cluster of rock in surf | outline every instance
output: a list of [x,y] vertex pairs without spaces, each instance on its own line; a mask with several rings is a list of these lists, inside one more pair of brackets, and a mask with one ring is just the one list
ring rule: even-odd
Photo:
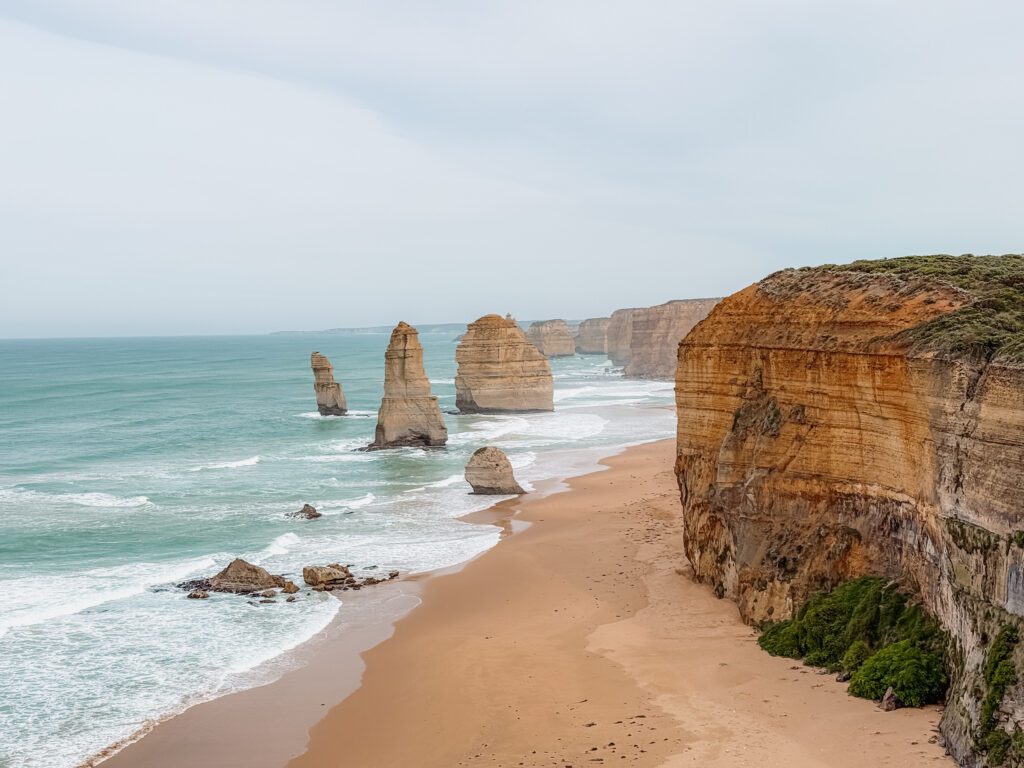
[[[286,595],[286,602],[294,602],[301,587],[283,576],[272,574],[265,569],[237,557],[220,572],[211,577],[192,580],[177,584],[178,588],[188,591],[188,599],[206,599],[213,593],[228,593],[247,596],[253,604],[275,603],[280,593]],[[303,568],[303,580],[313,591],[356,590],[395,579],[400,575],[398,570],[389,571],[384,579],[373,576],[358,577],[352,573],[349,566],[334,563],[326,566],[307,566]],[[377,566],[370,566],[365,570],[374,570]]]

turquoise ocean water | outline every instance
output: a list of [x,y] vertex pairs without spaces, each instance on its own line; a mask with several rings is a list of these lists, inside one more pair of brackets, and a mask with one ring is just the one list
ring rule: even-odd
[[[627,445],[672,435],[671,383],[627,381],[600,355],[554,359],[556,412],[507,416],[446,416],[450,436],[447,450],[359,452],[372,439],[381,390],[386,334],[241,337],[0,341],[0,767],[67,768],[154,720],[201,700],[265,680],[267,665],[326,626],[345,605],[327,594],[307,594],[296,602],[255,607],[235,596],[216,595],[207,601],[189,601],[172,583],[213,573],[237,555],[300,581],[302,565],[337,561],[409,572],[448,566],[468,559],[496,543],[496,528],[462,522],[457,517],[489,505],[495,499],[470,496],[461,472],[470,454],[481,445],[497,445],[508,453],[524,485],[586,472],[597,458]],[[330,356],[353,411],[346,417],[320,417],[315,410],[308,356],[314,349]],[[444,409],[454,409],[454,332],[422,333],[427,373]],[[308,501],[325,514],[319,521],[300,521],[285,516]]]

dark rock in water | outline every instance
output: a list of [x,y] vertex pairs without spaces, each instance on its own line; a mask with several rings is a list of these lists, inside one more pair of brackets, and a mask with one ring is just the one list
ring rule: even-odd
[[886,691],[881,700],[880,707],[885,711],[893,711],[903,706],[894,693],[894,689],[890,686]]
[[197,589],[190,592],[187,596],[190,599],[206,599],[210,597],[207,591]]
[[286,594],[293,594],[299,592],[299,587],[292,582],[290,580],[281,590]]
[[400,572],[396,570],[394,571],[389,572],[388,576],[388,580],[392,580],[398,577]]
[[262,599],[259,601],[261,604],[265,604],[276,603],[276,600],[272,599]]
[[267,590],[259,594],[262,598],[271,598],[275,597],[277,593],[273,590]]
[[286,598],[286,602],[291,603],[291,602],[295,602],[297,598],[294,595],[290,595],[290,596]]
[[178,584],[179,588],[196,591],[215,592],[225,592],[239,594],[250,594],[276,588],[285,589],[298,589],[293,583],[281,576],[272,574],[262,568],[237,557],[223,570],[211,578],[194,580]]
[[307,503],[303,505],[302,510],[288,513],[286,517],[306,519],[314,519],[322,517],[322,513],[318,512],[318,509]]

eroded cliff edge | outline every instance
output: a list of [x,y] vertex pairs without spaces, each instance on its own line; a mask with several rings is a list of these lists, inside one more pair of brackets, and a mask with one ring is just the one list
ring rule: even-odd
[[[1017,674],[996,702],[988,726],[983,713],[992,688],[985,666],[995,638],[1008,626],[1020,631],[1024,608],[1024,263],[1024,257],[926,257],[779,272],[723,301],[680,344],[676,382],[679,423],[676,471],[680,486],[686,534],[685,553],[697,577],[737,603],[746,621],[788,618],[812,593],[864,574],[894,578],[916,592],[953,637],[955,675],[941,724],[948,748],[965,765],[998,764],[983,742],[986,732],[1004,731],[1006,744],[1024,744],[1024,693]],[[1004,760],[1016,765],[1024,756],[1010,746]],[[1019,645],[1015,653],[1016,668],[1024,670]]]

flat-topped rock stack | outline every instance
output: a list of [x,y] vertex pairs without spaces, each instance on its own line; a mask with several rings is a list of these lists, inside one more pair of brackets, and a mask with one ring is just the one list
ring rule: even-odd
[[576,352],[582,354],[607,354],[608,348],[607,330],[611,320],[607,317],[602,318],[594,318],[583,320],[578,327],[575,338],[575,344]]
[[318,410],[321,415],[344,415],[347,411],[346,399],[340,384],[333,377],[333,367],[330,361],[325,355],[315,351],[311,356],[311,365],[314,375],[314,388]]
[[432,395],[429,382],[423,366],[423,351],[416,329],[404,322],[400,322],[393,331],[385,355],[384,395],[380,406],[374,442],[368,446],[370,450],[411,446],[426,447],[443,446],[447,440],[447,432],[437,399]]
[[575,354],[575,343],[566,322],[560,319],[533,322],[526,333],[527,339],[536,346],[539,351],[547,357],[571,356]]
[[632,330],[634,315],[641,310],[637,308],[626,308],[617,310],[611,314],[606,331],[606,350],[610,360],[617,366],[624,366],[628,364],[630,357],[630,348],[632,336]]
[[489,314],[468,325],[466,333],[456,351],[458,372],[455,378],[456,406],[462,413],[491,413],[553,410],[553,381],[549,362],[536,346],[528,341],[521,328],[510,316],[502,317],[496,314]]

